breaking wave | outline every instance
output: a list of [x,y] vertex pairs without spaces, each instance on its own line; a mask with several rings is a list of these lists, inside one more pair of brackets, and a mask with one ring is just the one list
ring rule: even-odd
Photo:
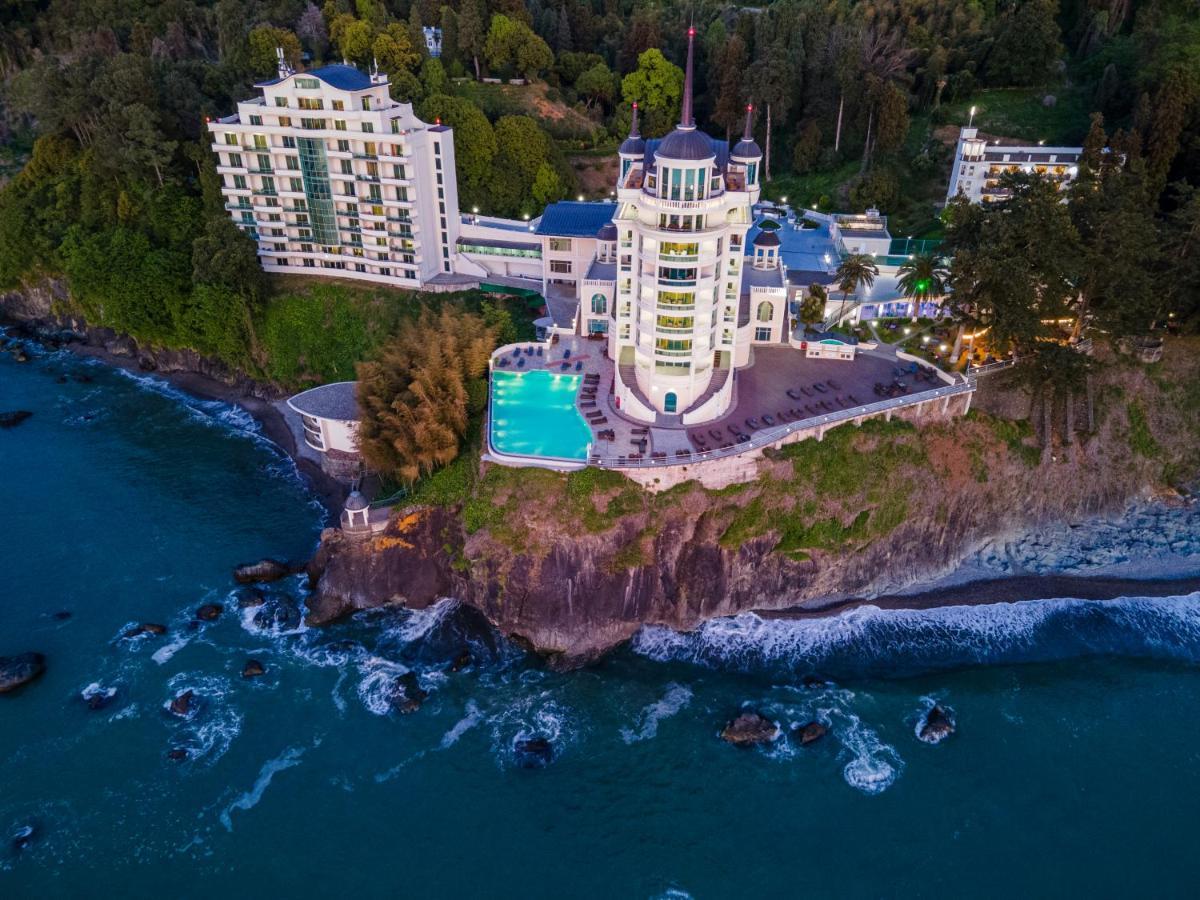
[[1200,662],[1200,592],[1174,597],[1130,597],[1107,601],[1090,601],[1067,598],[946,607],[922,610],[886,610],[867,605],[827,618],[773,619],[750,613],[707,622],[692,633],[680,633],[658,626],[644,627],[631,641],[634,652],[658,662],[681,661],[711,668],[777,674],[812,672],[839,678],[906,675],[978,664],[1037,662],[1100,654]]
[[692,701],[693,691],[686,686],[673,682],[668,684],[666,692],[662,698],[644,708],[639,715],[635,728],[623,728],[621,732],[623,740],[628,744],[650,739],[656,736],[659,722],[675,715],[684,709]]

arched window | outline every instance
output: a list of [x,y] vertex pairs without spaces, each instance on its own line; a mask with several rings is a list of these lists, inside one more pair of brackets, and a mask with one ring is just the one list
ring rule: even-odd
[[757,320],[761,322],[771,322],[773,319],[773,307],[771,303],[764,301],[759,304],[757,311]]
[[592,314],[605,314],[607,311],[607,299],[605,295],[601,293],[593,294],[591,301]]

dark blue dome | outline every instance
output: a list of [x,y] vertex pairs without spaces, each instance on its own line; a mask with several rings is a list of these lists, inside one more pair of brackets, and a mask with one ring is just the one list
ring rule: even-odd
[[630,136],[619,146],[619,153],[623,155],[642,156],[645,151],[645,140],[639,136]]
[[711,138],[694,128],[677,128],[660,143],[655,152],[656,158],[661,159],[687,161],[700,161],[715,158],[716,154]]
[[761,150],[755,141],[742,139],[732,148],[731,157],[745,159],[754,159],[761,158],[763,154]]

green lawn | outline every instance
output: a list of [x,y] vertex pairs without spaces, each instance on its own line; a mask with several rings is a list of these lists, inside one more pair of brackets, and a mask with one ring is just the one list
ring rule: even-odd
[[[1040,88],[1036,89],[997,89],[978,91],[971,98],[944,105],[939,113],[939,119],[946,123],[965,126],[970,118],[970,107],[976,107],[974,125],[982,131],[999,136],[1036,142],[1043,139],[1047,145],[1079,145],[1089,129],[1090,102],[1086,91],[1080,88]],[[1042,100],[1047,94],[1056,96],[1056,104],[1051,107],[1044,106]]]

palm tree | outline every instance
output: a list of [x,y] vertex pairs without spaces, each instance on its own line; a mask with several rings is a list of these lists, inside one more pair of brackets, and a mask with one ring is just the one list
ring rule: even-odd
[[849,295],[856,292],[862,286],[871,287],[879,271],[872,255],[861,253],[852,253],[842,259],[835,273],[839,288],[843,293],[842,303],[838,318],[839,323],[845,315],[845,305]]
[[799,318],[806,327],[823,321],[828,298],[827,288],[819,284],[815,283],[809,286],[808,295],[801,303]]
[[938,297],[944,295],[949,274],[943,258],[931,252],[914,254],[899,267],[900,277],[898,283],[904,295],[912,301],[912,322],[917,322],[919,304],[933,297]]

